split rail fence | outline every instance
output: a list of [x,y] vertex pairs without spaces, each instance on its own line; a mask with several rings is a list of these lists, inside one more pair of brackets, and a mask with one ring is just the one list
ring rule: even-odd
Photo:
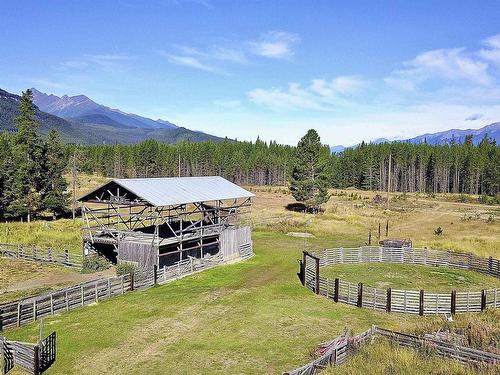
[[320,273],[321,267],[339,264],[370,263],[389,263],[440,266],[469,270],[500,278],[500,261],[491,257],[483,258],[470,253],[424,249],[404,248],[368,247],[352,248],[326,249],[317,253],[304,252],[299,274],[302,284],[317,293],[335,301],[360,307],[393,312],[424,315],[425,314],[451,314],[482,311],[488,308],[500,308],[500,288],[491,288],[478,291],[467,292],[453,290],[448,293],[434,293],[421,290],[386,289],[376,288],[359,283],[348,282],[337,278],[333,279],[322,277]]
[[133,273],[114,277],[100,279],[79,284],[71,287],[58,290],[50,293],[0,305],[0,330],[12,327],[21,326],[35,321],[43,317],[61,313],[91,304],[138,289],[145,289],[157,284],[161,284],[198,271],[210,268],[223,263],[223,258],[219,256],[208,256],[202,259],[192,258],[183,260],[173,265],[160,268],[155,267],[147,270],[138,270]]
[[447,341],[437,339],[428,337],[423,337],[401,333],[373,326],[372,328],[356,336],[341,335],[329,342],[320,345],[319,357],[303,366],[291,371],[285,372],[284,375],[315,375],[319,373],[324,369],[331,366],[338,366],[346,362],[349,356],[353,354],[365,344],[377,335],[399,345],[417,349],[428,349],[441,356],[453,359],[458,361],[465,365],[472,365],[483,364],[495,366],[500,365],[500,355],[464,346],[455,345]]
[[3,372],[0,371],[1,374],[6,374],[16,366],[18,366],[33,375],[39,375],[46,371],[56,360],[56,332],[53,332],[43,340],[36,344],[27,343],[16,341],[7,341],[4,337],[0,337],[0,354],[3,358]]
[[83,255],[70,253],[68,250],[60,251],[49,248],[44,249],[32,246],[8,244],[0,243],[0,257],[48,263],[63,265],[69,267],[73,267],[82,268],[83,262]]

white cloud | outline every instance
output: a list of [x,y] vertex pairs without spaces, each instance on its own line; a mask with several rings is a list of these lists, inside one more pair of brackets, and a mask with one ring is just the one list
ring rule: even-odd
[[367,82],[355,76],[339,76],[330,81],[328,81],[321,79],[313,79],[310,87],[312,91],[322,96],[326,97],[330,97],[336,94],[345,95],[351,95],[357,93],[367,86]]
[[170,54],[164,51],[157,51],[158,54],[166,58],[171,63],[196,69],[208,72],[217,73],[223,73],[214,67],[206,64],[201,61],[198,57],[195,57],[197,54],[193,48],[188,54],[187,51],[189,50],[184,49],[185,55]]
[[480,119],[484,117],[484,114],[478,113],[470,115],[466,119],[465,117],[465,121],[475,121]]
[[254,54],[270,58],[281,59],[290,57],[294,55],[293,47],[300,39],[298,35],[296,34],[280,31],[272,31],[263,35],[259,41],[250,42],[251,49]]
[[404,68],[393,72],[390,76],[385,78],[385,82],[394,87],[398,87],[407,90],[413,89],[420,83],[430,80],[441,80],[461,82],[467,82],[480,85],[488,85],[492,82],[492,78],[488,72],[488,64],[467,53],[464,48],[455,48],[451,49],[440,49],[428,51],[419,54],[412,60],[403,63]]
[[487,60],[491,61],[497,64],[500,64],[500,34],[498,34],[488,38],[483,41],[483,44],[488,48],[479,50],[479,55],[483,58]]
[[321,110],[325,110],[325,109],[314,95],[309,91],[305,90],[297,83],[290,83],[287,90],[283,90],[278,88],[264,89],[259,88],[249,91],[248,96],[249,100],[256,104],[267,107],[274,110],[295,109]]

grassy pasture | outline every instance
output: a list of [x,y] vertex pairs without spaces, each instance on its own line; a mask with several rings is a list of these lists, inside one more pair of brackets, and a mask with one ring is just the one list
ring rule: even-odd
[[[253,239],[256,256],[245,262],[218,267],[165,285],[125,295],[45,320],[46,331],[58,330],[58,360],[48,374],[148,373],[205,374],[221,373],[242,374],[277,374],[309,361],[316,345],[343,333],[346,328],[356,333],[376,324],[386,328],[419,333],[433,331],[446,326],[471,336],[476,346],[500,347],[500,315],[496,311],[484,314],[459,316],[452,322],[445,322],[442,317],[420,317],[378,312],[335,303],[300,287],[296,274],[297,262],[304,247],[312,250],[326,247],[357,246],[365,243],[370,227],[374,240],[378,222],[390,221],[390,237],[411,238],[416,246],[472,251],[480,255],[500,257],[500,231],[498,207],[461,203],[416,194],[394,199],[389,210],[370,203],[373,193],[346,191],[357,194],[356,198],[336,193],[328,203],[324,214],[316,216],[284,210],[284,206],[294,199],[283,189],[250,187],[257,194],[252,212],[246,219],[254,225]],[[437,370],[433,373],[468,373],[450,361],[427,358],[382,345],[377,345],[352,360],[366,373],[405,373],[409,360],[414,361],[414,373],[427,373],[429,368]],[[48,227],[38,222],[30,224],[41,228],[32,241],[46,241],[52,247],[55,240],[71,249],[81,246],[80,223],[73,224],[70,220],[61,220]],[[458,280],[474,289],[486,281],[468,277],[468,272],[460,271],[460,275],[437,275],[434,268],[422,280],[431,284],[447,285]],[[7,331],[7,338],[33,342],[38,335],[38,323]],[[384,282],[385,270],[373,269],[367,276],[367,283]],[[306,240],[285,235],[290,231],[312,233],[316,237]],[[32,231],[19,224],[15,231],[19,242]],[[367,272],[362,269],[342,271],[357,276]],[[440,225],[444,231],[443,236],[435,236],[433,230]],[[380,367],[366,367],[367,356]],[[402,282],[411,281],[401,272],[392,267],[391,272],[401,273]],[[396,355],[393,369],[388,363],[391,355]],[[360,374],[350,367],[344,373]],[[79,230],[67,238],[66,231]],[[5,224],[0,224],[0,234],[5,228]]]

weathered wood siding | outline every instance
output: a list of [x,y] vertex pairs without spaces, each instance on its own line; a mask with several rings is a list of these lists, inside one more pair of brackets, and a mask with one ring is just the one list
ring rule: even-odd
[[225,261],[230,261],[241,257],[244,258],[251,256],[253,253],[252,248],[251,229],[248,225],[244,227],[235,227],[224,230],[220,235],[220,251]]
[[149,269],[156,265],[158,267],[158,247],[152,245],[148,243],[141,243],[129,241],[121,241],[118,246],[118,263],[123,262],[129,262],[134,264],[140,268]]

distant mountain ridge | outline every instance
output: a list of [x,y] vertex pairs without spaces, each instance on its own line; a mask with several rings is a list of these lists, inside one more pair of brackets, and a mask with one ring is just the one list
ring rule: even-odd
[[102,124],[114,126],[118,123],[126,127],[130,127],[150,129],[172,129],[178,127],[174,124],[163,120],[155,120],[130,113],[126,113],[117,109],[112,109],[106,106],[96,103],[85,95],[70,96],[66,95],[59,97],[55,95],[43,93],[32,87],[34,105],[35,103],[42,111],[70,120],[77,120],[83,117],[88,118],[91,116],[100,116],[101,123],[107,121]]
[[[114,143],[129,144],[137,143],[149,139],[155,139],[159,142],[166,143],[176,143],[183,140],[187,140],[192,142],[211,141],[217,142],[225,139],[223,138],[177,126],[162,120],[156,121],[132,114],[126,114],[117,110],[108,110],[114,113],[119,113],[131,119],[125,123],[118,121],[124,117],[109,117],[109,111],[101,111],[102,107],[107,108],[92,101],[83,95],[62,100],[54,95],[43,94],[39,99],[45,108],[51,107],[53,111],[59,110],[77,117],[64,118],[45,112],[35,105],[35,116],[40,125],[39,131],[42,136],[46,135],[50,129],[56,129],[65,142],[88,144]],[[19,114],[19,104],[20,96],[0,89],[0,131],[17,132],[15,119]],[[148,127],[148,120],[157,124]],[[134,126],[135,121],[140,122],[141,126]],[[88,110],[93,107],[93,111]]]
[[[478,129],[454,129],[433,133],[428,133],[408,139],[396,140],[391,141],[385,138],[379,138],[368,143],[376,144],[392,142],[407,142],[415,144],[425,143],[433,145],[456,143],[464,143],[465,139],[467,135],[472,135],[474,144],[478,145],[486,135],[491,139],[495,140],[497,144],[500,144],[500,122],[496,122]],[[337,153],[342,152],[347,148],[355,148],[358,144],[353,146],[347,147],[340,145],[331,147],[331,153]]]

